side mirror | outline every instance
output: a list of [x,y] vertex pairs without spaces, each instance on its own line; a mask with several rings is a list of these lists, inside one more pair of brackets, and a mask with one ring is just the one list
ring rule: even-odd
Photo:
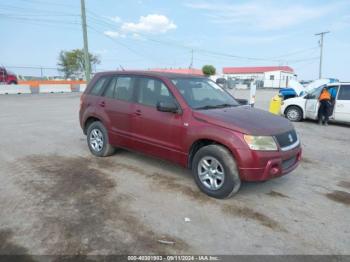
[[163,112],[165,112],[178,113],[179,109],[177,105],[174,101],[159,101],[157,104],[157,110]]

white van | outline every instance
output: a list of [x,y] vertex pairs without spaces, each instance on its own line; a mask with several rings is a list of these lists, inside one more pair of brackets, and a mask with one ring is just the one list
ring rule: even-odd
[[[304,119],[311,119],[318,120],[318,115],[319,103],[318,99],[322,90],[323,86],[316,88],[301,96],[285,100],[281,108],[281,113],[288,119],[295,122]],[[334,121],[345,122],[350,123],[350,83],[341,83],[332,83],[325,85],[328,89],[332,87],[336,89],[336,94],[335,103],[330,117],[330,121]]]

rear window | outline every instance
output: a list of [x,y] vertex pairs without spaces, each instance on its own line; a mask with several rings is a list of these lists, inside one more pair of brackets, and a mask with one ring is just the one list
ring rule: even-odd
[[108,78],[109,77],[101,77],[101,78],[97,80],[97,81],[91,89],[90,94],[93,95],[100,95],[102,93],[104,84],[105,84]]

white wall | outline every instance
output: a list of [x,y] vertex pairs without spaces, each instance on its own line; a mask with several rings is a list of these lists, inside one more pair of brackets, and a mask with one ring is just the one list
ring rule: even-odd
[[267,88],[284,88],[288,87],[288,84],[291,79],[296,79],[296,77],[293,73],[281,71],[271,71],[269,72],[265,72],[264,77],[264,87]]
[[296,79],[296,77],[294,73],[287,72],[279,70],[275,71],[271,71],[263,73],[241,74],[225,74],[226,77],[229,77],[241,79],[251,79],[260,80],[264,81],[264,88],[283,88],[287,87],[290,80],[292,79]]

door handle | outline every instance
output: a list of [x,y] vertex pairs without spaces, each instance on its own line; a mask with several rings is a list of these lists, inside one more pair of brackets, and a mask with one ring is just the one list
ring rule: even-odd
[[142,114],[141,110],[137,109],[139,110],[136,110],[135,115],[139,116],[143,115]]
[[102,107],[105,107],[105,101],[102,101],[98,104]]
[[338,104],[337,107],[341,107],[341,108],[345,106],[342,104]]

